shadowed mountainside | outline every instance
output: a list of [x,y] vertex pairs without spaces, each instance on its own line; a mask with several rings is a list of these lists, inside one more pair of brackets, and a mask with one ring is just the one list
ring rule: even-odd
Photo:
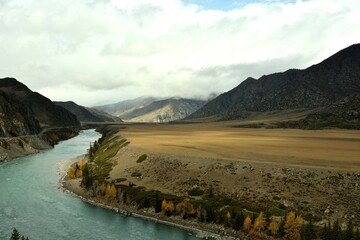
[[39,122],[35,119],[33,115],[30,114],[26,106],[21,102],[9,96],[5,92],[0,91],[0,137],[10,137],[26,135],[36,134],[40,132],[40,127]]
[[81,126],[75,115],[63,108],[55,105],[52,101],[38,93],[32,91],[22,83],[13,78],[4,78],[0,80],[0,90],[4,92],[11,97],[16,99],[22,102],[27,107],[29,112],[39,121],[41,127],[60,127]]
[[[188,117],[187,119],[192,119],[211,118],[225,120],[247,118],[251,112],[266,112],[293,109],[315,109],[332,105],[331,110],[336,111],[335,107],[344,105],[333,105],[332,104],[360,92],[360,44],[355,44],[337,53],[320,63],[303,70],[290,69],[282,73],[276,73],[263,76],[257,80],[253,78],[249,78],[233,89],[228,92],[222,94]],[[359,111],[359,106],[353,105],[354,109],[348,111]]]
[[120,118],[111,115],[107,113],[100,110],[84,107],[77,104],[71,101],[66,101],[68,102],[53,102],[57,105],[62,107],[66,109],[75,115],[76,115],[77,119],[82,122],[122,122]]

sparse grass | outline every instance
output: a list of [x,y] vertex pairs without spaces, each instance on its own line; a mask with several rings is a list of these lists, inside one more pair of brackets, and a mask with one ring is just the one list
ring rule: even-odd
[[146,160],[147,158],[147,154],[144,154],[142,155],[138,158],[137,163],[140,163]]
[[96,152],[94,153],[92,169],[96,180],[100,182],[106,180],[109,176],[110,171],[112,170],[113,164],[110,160],[117,154],[120,149],[126,146],[130,143],[127,139],[121,138],[119,136],[115,136],[109,135],[111,136],[106,137],[103,139],[99,140],[100,145]]

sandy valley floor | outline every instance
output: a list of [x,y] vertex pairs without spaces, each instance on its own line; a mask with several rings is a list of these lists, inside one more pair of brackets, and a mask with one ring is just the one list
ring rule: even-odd
[[[121,129],[118,134],[130,141],[130,145],[119,152],[115,158],[116,164],[110,175],[112,179],[124,178],[148,189],[153,189],[185,196],[189,190],[197,186],[206,191],[211,187],[219,194],[225,194],[237,199],[254,208],[258,206],[275,211],[280,205],[294,209],[303,214],[311,213],[320,216],[325,220],[330,219],[339,219],[343,222],[353,219],[359,226],[360,217],[360,132],[349,130],[323,130],[317,131],[286,129],[256,129],[236,128],[232,127],[235,123],[222,123],[171,125],[128,125],[126,129]],[[148,154],[148,159],[141,163],[135,163],[141,154]]]

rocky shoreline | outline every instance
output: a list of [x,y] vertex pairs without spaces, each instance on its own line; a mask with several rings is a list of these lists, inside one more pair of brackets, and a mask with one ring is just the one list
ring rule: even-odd
[[[63,191],[75,197],[76,197],[89,204],[109,210],[113,211],[124,216],[136,217],[145,220],[151,221],[169,226],[178,228],[182,229],[199,238],[205,239],[228,240],[232,240],[241,239],[246,240],[251,238],[244,237],[240,238],[233,236],[228,232],[221,226],[214,224],[205,224],[192,221],[187,221],[182,219],[178,217],[164,217],[159,214],[153,213],[144,209],[140,210],[130,206],[121,206],[116,207],[102,202],[98,199],[89,197],[83,190],[80,190],[80,182],[77,178],[74,182],[74,180],[70,180],[66,178],[66,173],[62,172],[62,175],[59,181],[59,188],[63,189]],[[79,157],[69,161],[68,166],[69,167],[73,164],[79,160]]]
[[80,129],[74,128],[54,128],[52,129],[46,129],[38,135],[30,135],[14,137],[6,137],[0,138],[0,163],[9,161],[17,158],[26,156],[38,153],[41,151],[51,149],[55,145],[61,141],[69,139],[74,137],[78,135]]

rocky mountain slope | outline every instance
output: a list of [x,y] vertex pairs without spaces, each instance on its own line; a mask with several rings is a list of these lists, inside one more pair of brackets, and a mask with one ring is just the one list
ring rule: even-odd
[[0,91],[0,137],[10,137],[26,135],[36,134],[40,132],[40,127],[39,123],[32,114],[30,114],[26,106],[21,102],[9,96],[5,92]]
[[4,92],[11,97],[16,99],[24,104],[27,108],[30,114],[32,114],[39,122],[41,127],[58,127],[81,126],[75,115],[63,108],[54,104],[52,101],[38,93],[32,91],[22,83],[13,78],[4,78],[0,80],[0,90]]
[[329,128],[358,129],[360,129],[360,94],[355,94],[350,96],[349,96],[342,99],[325,107],[318,109],[312,113],[308,114],[304,119],[280,122],[277,125],[277,127],[288,128],[318,129]]
[[125,117],[128,121],[137,122],[168,122],[177,120],[182,119],[194,112],[203,106],[205,102],[200,100],[196,100],[179,98],[172,98],[164,100],[156,101],[145,107],[133,111]]
[[60,141],[71,138],[77,135],[79,131],[78,129],[79,123],[75,115],[61,107],[57,106],[48,99],[41,95],[30,90],[23,84],[12,78],[0,79],[0,162],[35,153],[45,149],[48,149]]
[[[196,119],[212,117],[225,120],[232,119],[246,118],[250,112],[266,112],[293,109],[314,109],[328,106],[349,96],[360,92],[360,44],[355,44],[339,52],[320,63],[303,70],[291,69],[285,72],[272,74],[263,76],[257,80],[253,78],[249,78],[233,89],[228,92],[222,94],[188,117],[188,119]],[[359,110],[359,106],[354,105],[354,111]]]
[[97,109],[105,112],[110,114],[114,116],[120,117],[122,119],[127,119],[130,117],[126,117],[133,111],[135,111],[138,109],[143,108],[158,100],[160,100],[159,99],[152,97],[141,97],[139,98],[122,101],[117,103],[100,106],[96,106],[92,109]]
[[132,122],[168,122],[178,120],[183,118],[189,115],[197,110],[205,104],[205,101],[189,99],[179,98],[172,98],[161,100],[154,98],[138,98],[133,100],[129,100],[115,104],[97,107],[96,108],[106,111],[111,114],[115,114],[120,117],[124,120]]
[[100,110],[89,108],[82,106],[79,105],[71,101],[66,101],[68,102],[53,102],[57,105],[62,107],[66,109],[75,115],[76,115],[77,119],[82,122],[121,122],[121,119],[117,117],[111,115],[107,113]]

